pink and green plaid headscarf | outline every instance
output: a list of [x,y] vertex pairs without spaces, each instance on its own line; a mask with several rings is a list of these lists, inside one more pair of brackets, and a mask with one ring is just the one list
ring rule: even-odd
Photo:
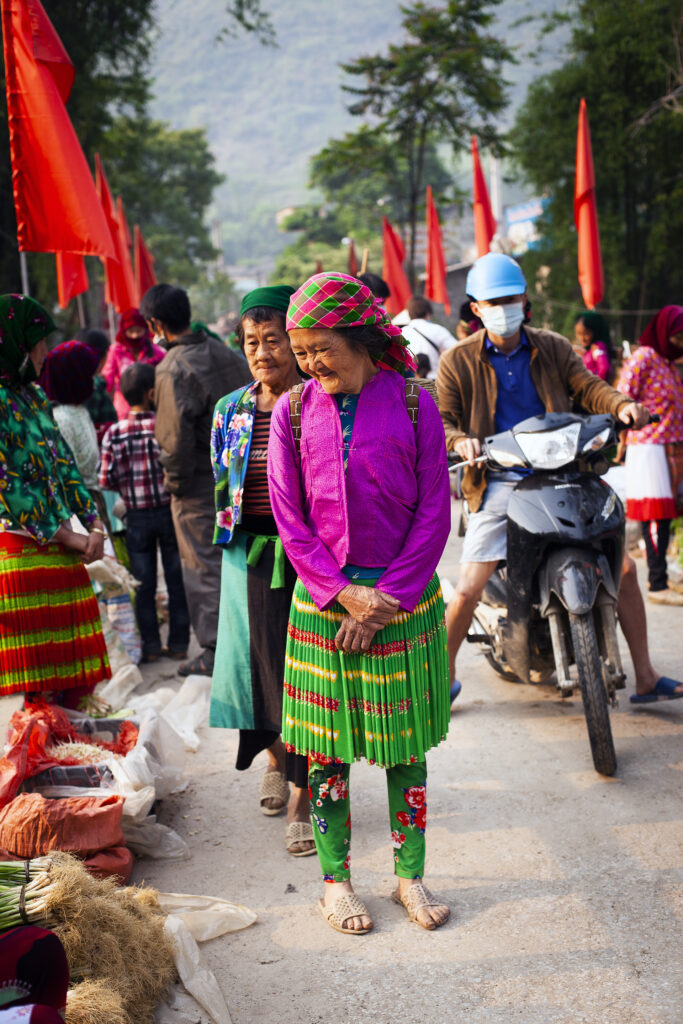
[[382,356],[374,360],[378,367],[403,373],[415,370],[415,363],[399,328],[392,324],[382,304],[362,282],[346,274],[334,272],[324,272],[312,276],[292,295],[287,313],[286,329],[340,329],[364,326],[376,326],[387,336],[387,347]]

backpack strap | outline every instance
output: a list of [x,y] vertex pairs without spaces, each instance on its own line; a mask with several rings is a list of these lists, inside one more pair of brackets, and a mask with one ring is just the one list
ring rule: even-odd
[[289,389],[289,399],[290,421],[297,455],[300,459],[301,447],[301,396],[306,382],[301,382]]
[[415,379],[405,379],[405,390],[407,410],[411,420],[415,434],[417,435],[420,388]]

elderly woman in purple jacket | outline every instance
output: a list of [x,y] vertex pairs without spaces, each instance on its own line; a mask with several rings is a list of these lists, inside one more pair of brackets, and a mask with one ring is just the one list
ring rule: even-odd
[[398,886],[393,896],[423,928],[432,929],[446,922],[450,910],[423,885],[426,818],[426,751],[440,742],[448,730],[450,704],[443,599],[435,570],[448,536],[450,521],[448,470],[443,430],[437,407],[428,393],[404,377],[413,363],[398,329],[391,325],[381,304],[361,282],[344,274],[324,273],[310,278],[292,297],[286,320],[293,349],[302,370],[313,378],[280,399],[273,413],[269,446],[269,482],[272,507],[284,548],[298,575],[291,607],[285,670],[283,738],[288,750],[308,756],[313,831],[326,889],[318,907],[332,927],[347,934],[364,934],[374,923],[350,883],[350,823],[348,785],[350,762],[362,758],[386,770],[391,833]]

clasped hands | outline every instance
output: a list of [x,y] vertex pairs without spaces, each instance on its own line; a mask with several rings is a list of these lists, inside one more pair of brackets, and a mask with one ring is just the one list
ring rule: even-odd
[[349,613],[343,620],[335,638],[335,644],[338,650],[348,653],[369,649],[376,632],[385,627],[398,612],[400,608],[400,602],[392,596],[374,588],[349,584],[338,594],[337,599]]

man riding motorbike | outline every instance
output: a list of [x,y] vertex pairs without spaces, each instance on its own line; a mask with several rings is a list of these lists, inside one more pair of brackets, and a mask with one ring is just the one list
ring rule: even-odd
[[[473,310],[485,327],[443,355],[439,365],[437,385],[448,450],[456,452],[466,463],[462,487],[470,512],[461,559],[460,577],[446,612],[453,698],[461,690],[455,674],[455,660],[484,588],[499,560],[506,558],[508,501],[519,477],[515,471],[493,472],[473,461],[480,455],[482,438],[509,429],[526,418],[546,412],[569,412],[574,400],[589,414],[610,414],[639,430],[649,422],[648,409],[631,401],[587,370],[567,339],[554,332],[523,325],[527,283],[519,263],[505,254],[488,253],[476,260],[467,277],[466,289]],[[683,697],[683,683],[658,675],[649,659],[645,612],[633,560],[625,554],[618,606],[619,619],[630,650],[636,675],[636,695],[630,699],[635,703]]]

